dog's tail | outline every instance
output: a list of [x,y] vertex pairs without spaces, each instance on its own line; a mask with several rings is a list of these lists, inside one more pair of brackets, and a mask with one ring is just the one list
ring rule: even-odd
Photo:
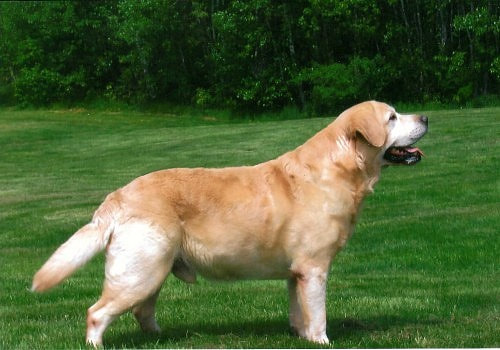
[[62,245],[58,248],[48,260],[34,276],[31,291],[42,292],[55,286],[61,282],[90,260],[95,255],[106,247],[111,237],[114,227],[114,222],[111,201],[106,200],[95,213],[92,221],[81,228],[75,233]]

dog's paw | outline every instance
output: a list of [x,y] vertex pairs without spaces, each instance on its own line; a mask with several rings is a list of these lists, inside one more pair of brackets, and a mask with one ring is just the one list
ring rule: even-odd
[[94,349],[103,348],[102,339],[96,339],[87,337],[86,342],[87,345],[94,348]]
[[310,341],[315,343],[323,345],[327,345],[330,343],[328,338],[326,334],[322,333],[324,334],[318,334],[306,336],[305,338]]
[[316,338],[312,340],[313,342],[324,345],[328,345],[330,343],[328,337],[326,335],[322,335],[322,336]]
[[302,332],[298,329],[293,327],[290,327],[290,332],[293,334],[312,342],[323,345],[327,345],[331,343],[330,342],[326,334],[308,334],[304,332]]
[[149,322],[141,323],[141,329],[146,333],[161,333],[161,329],[156,320],[149,320]]

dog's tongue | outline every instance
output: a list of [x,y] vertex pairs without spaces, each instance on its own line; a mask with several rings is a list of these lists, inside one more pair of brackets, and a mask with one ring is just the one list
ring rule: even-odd
[[415,147],[413,148],[407,148],[406,151],[411,153],[415,153],[416,152],[422,156],[426,156],[425,155],[419,148]]

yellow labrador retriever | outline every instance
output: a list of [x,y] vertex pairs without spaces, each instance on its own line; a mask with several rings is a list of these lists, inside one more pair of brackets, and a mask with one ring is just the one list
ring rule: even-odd
[[163,282],[171,270],[177,278],[194,283],[197,273],[212,279],[287,279],[290,301],[289,324],[300,336],[317,343],[327,343],[325,301],[327,276],[332,259],[345,244],[352,233],[363,198],[372,191],[383,166],[393,164],[414,164],[420,160],[422,152],[411,146],[427,132],[427,116],[402,115],[384,103],[369,101],[357,105],[345,111],[332,123],[296,149],[270,161],[253,166],[216,169],[174,169],[157,171],[138,178],[109,195],[95,213],[91,222],[80,229],[52,255],[34,277],[32,291],[44,291],[58,284],[100,251],[106,250],[105,280],[101,298],[87,311],[87,342],[96,346],[101,344],[104,331],[115,318],[131,308],[143,331],[160,331],[154,316],[156,300]]

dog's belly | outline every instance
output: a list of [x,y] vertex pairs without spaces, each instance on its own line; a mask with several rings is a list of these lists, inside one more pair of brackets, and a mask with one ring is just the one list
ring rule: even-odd
[[259,279],[285,279],[290,277],[290,272],[287,264],[279,264],[275,265],[266,263],[258,260],[254,261],[244,261],[238,262],[230,261],[223,257],[214,257],[210,264],[205,264],[199,260],[191,260],[191,263],[194,268],[195,272],[208,279],[221,280]]
[[291,263],[287,258],[283,248],[279,246],[267,247],[256,240],[249,239],[249,236],[221,239],[217,242],[211,241],[210,237],[202,239],[187,235],[183,241],[182,248],[182,258],[189,267],[201,275],[207,278],[221,280],[244,279],[281,279],[288,278],[290,274],[289,268]]

